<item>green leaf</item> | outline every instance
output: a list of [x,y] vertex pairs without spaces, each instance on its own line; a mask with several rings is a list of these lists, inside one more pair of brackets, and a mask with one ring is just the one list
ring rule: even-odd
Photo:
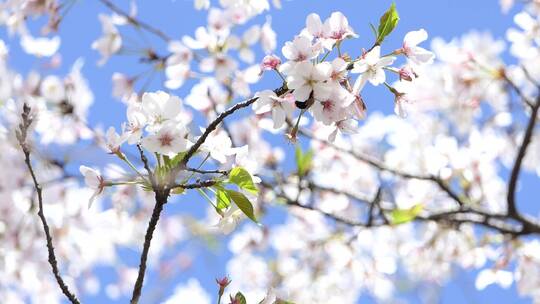
[[236,184],[239,188],[249,192],[253,194],[257,194],[258,192],[258,188],[256,187],[250,174],[248,171],[241,167],[235,167],[230,171],[229,176],[229,181],[232,183]]
[[314,150],[310,149],[305,153],[303,153],[303,152],[299,146],[297,146],[295,152],[295,156],[297,167],[297,172],[299,176],[304,176],[311,168],[313,156],[313,151]]
[[248,303],[247,302],[245,297],[241,292],[237,292],[235,296],[235,303],[244,304]]
[[176,156],[169,160],[165,159],[165,163],[170,167],[176,167],[180,162],[183,158],[187,152],[180,152],[182,153],[178,153]]
[[216,192],[216,198],[217,202],[216,205],[219,210],[223,210],[230,206],[231,202],[231,199],[226,191],[222,188],[220,189],[218,188]]
[[395,3],[393,2],[388,10],[384,14],[380,19],[380,21],[377,33],[377,39],[376,43],[381,44],[386,37],[392,32],[397,25],[400,18],[398,13],[396,9]]
[[225,191],[227,192],[228,196],[238,207],[247,217],[256,223],[258,223],[258,222],[254,214],[254,210],[252,205],[248,198],[242,193],[232,190],[226,189]]
[[410,208],[406,209],[396,209],[391,212],[391,222],[393,225],[397,225],[406,223],[411,221],[415,219],[418,214],[422,211],[424,207],[423,204],[416,204],[416,205]]

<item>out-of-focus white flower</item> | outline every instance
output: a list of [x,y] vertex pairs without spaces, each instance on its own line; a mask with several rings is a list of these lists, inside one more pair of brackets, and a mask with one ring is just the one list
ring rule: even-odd
[[260,38],[261,47],[266,54],[268,54],[272,52],[276,49],[277,41],[277,36],[274,30],[272,29],[271,24],[271,19],[269,16],[261,29]]
[[115,21],[113,17],[104,14],[100,14],[99,18],[102,25],[103,36],[98,39],[92,43],[92,49],[96,50],[100,53],[102,57],[98,63],[98,64],[102,65],[107,61],[109,57],[113,55],[119,51],[122,45],[122,38],[114,22]]
[[207,10],[210,6],[210,0],[194,0],[194,6],[196,10],[203,10],[201,9]]
[[60,37],[56,36],[49,38],[43,37],[35,38],[29,35],[25,35],[20,39],[21,46],[26,53],[39,57],[49,57],[56,53],[60,46]]
[[211,304],[211,299],[207,292],[203,289],[198,280],[191,278],[188,282],[177,287],[174,292],[172,296],[167,299],[164,303],[165,304],[189,303],[206,304]]
[[112,76],[113,88],[113,96],[120,99],[125,102],[130,98],[133,93],[133,84],[134,80],[130,78],[123,74],[115,72]]
[[475,287],[479,290],[483,290],[488,286],[492,284],[497,284],[503,288],[508,288],[513,282],[513,276],[512,272],[498,269],[484,269],[478,273],[475,283]]
[[242,211],[234,204],[231,205],[224,213],[220,219],[217,225],[218,229],[224,234],[227,235],[231,233],[237,226],[241,220],[243,215]]
[[172,53],[166,60],[165,74],[167,77],[165,84],[166,87],[170,89],[176,89],[182,86],[186,79],[188,79],[191,75],[190,62],[193,56],[192,51],[179,41],[171,41],[168,46],[168,50]]
[[253,50],[252,51],[252,46],[258,41],[261,35],[261,29],[257,24],[251,27],[243,34],[241,40],[238,36],[231,35],[228,40],[228,46],[232,48],[238,50],[240,59],[247,63],[253,63],[255,59],[255,54]]
[[239,96],[246,97],[251,95],[250,83],[251,84],[257,83],[260,79],[260,67],[257,65],[253,65],[241,71],[236,71],[234,74],[234,78],[231,85],[232,88]]
[[43,97],[50,101],[54,103],[60,103],[65,97],[65,92],[64,85],[62,81],[59,77],[53,75],[49,75],[42,80],[40,87],[40,91]]

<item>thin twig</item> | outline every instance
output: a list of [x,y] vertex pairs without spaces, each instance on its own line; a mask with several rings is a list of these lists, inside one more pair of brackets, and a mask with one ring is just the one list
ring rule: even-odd
[[447,186],[443,180],[436,176],[432,175],[426,175],[414,174],[387,167],[385,164],[369,156],[356,153],[350,150],[336,145],[326,140],[318,138],[308,131],[303,129],[298,129],[299,134],[325,144],[340,152],[346,153],[352,156],[356,159],[369,165],[383,172],[387,172],[406,179],[413,179],[429,181],[436,183],[441,190],[442,190],[459,205],[465,205],[464,201],[448,186]]
[[127,21],[137,27],[144,29],[160,38],[166,42],[170,42],[170,37],[164,33],[160,30],[142,21],[135,18],[128,13],[124,11],[109,0],[100,0],[103,4],[113,11],[127,19]]
[[[258,97],[252,97],[252,98],[236,104],[223,112],[217,116],[215,120],[210,123],[202,134],[186,153],[178,166],[174,168],[171,172],[172,177],[176,176],[180,170],[185,169],[188,162],[195,154],[208,137],[210,133],[214,131],[225,118],[234,113],[238,110],[245,108],[251,105],[257,101]],[[281,95],[286,91],[286,87],[281,87],[273,91],[279,96]]]
[[177,188],[188,189],[194,189],[205,188],[210,187],[218,183],[218,181],[210,180],[206,180],[208,181],[203,181],[195,183],[185,184],[176,184],[171,187],[171,189]]
[[194,168],[189,168],[189,167],[185,169],[186,171],[198,173],[203,174],[215,174],[228,175],[229,173],[228,171],[224,170],[206,170]]
[[31,108],[26,104],[23,105],[22,122],[19,126],[19,130],[17,132],[17,138],[25,156],[25,162],[34,184],[34,187],[37,193],[39,210],[38,211],[38,215],[41,221],[46,238],[46,244],[48,252],[48,260],[57,283],[65,296],[66,296],[71,303],[76,304],[81,304],[77,298],[71,291],[61,276],[59,271],[50,230],[44,213],[42,193],[42,189],[37,179],[31,163],[30,154],[30,150],[26,142],[28,131],[33,119],[30,115]]

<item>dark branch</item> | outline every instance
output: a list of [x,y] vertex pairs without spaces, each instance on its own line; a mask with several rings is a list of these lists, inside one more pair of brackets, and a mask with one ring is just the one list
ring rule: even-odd
[[209,180],[207,181],[203,181],[195,183],[187,184],[177,184],[172,186],[171,189],[177,188],[188,189],[194,189],[210,187],[216,184],[218,182],[213,180]]
[[207,170],[192,168],[187,168],[184,170],[188,171],[203,174],[213,174],[228,175],[229,173],[228,171],[224,170]]
[[[180,170],[184,169],[189,161],[195,154],[208,137],[210,133],[214,131],[225,118],[231,115],[236,112],[236,111],[249,106],[253,104],[258,98],[253,96],[252,98],[236,104],[223,112],[213,121],[209,124],[201,136],[197,140],[190,148],[186,153],[183,158],[179,165],[172,170],[171,175],[173,178],[177,175]],[[279,96],[286,92],[287,88],[283,86],[273,91]]]
[[167,202],[169,194],[169,190],[159,190],[155,192],[155,197],[156,203],[153,210],[151,218],[149,222],[147,230],[145,235],[145,239],[140,259],[139,269],[137,279],[133,290],[132,297],[130,303],[133,304],[137,304],[140,298],[143,285],[146,268],[147,260],[150,247],[154,232],[156,228],[162,211],[164,206]]
[[516,204],[515,195],[518,180],[523,160],[526,154],[527,148],[531,141],[536,123],[537,118],[540,105],[540,95],[536,101],[532,108],[531,114],[528,122],[527,127],[517,154],[511,173],[508,185],[507,200],[508,214],[515,217],[522,218],[522,217],[518,212]]
[[326,140],[318,138],[305,129],[299,129],[297,133],[309,138],[325,144],[340,152],[346,153],[352,156],[356,159],[369,165],[383,172],[387,172],[405,179],[414,179],[434,182],[443,191],[459,205],[464,205],[464,202],[443,180],[436,176],[432,175],[426,175],[414,174],[387,167],[385,164],[376,159],[366,155],[362,155],[336,145]]
[[26,104],[24,104],[22,116],[22,122],[19,126],[19,130],[17,132],[17,138],[25,156],[25,162],[34,184],[34,187],[37,193],[39,210],[38,211],[38,215],[41,221],[46,238],[46,244],[48,252],[48,260],[57,283],[65,296],[66,296],[71,303],[76,304],[81,304],[77,298],[70,290],[62,278],[59,271],[52,239],[49,227],[44,213],[42,193],[42,189],[37,179],[31,163],[30,154],[30,150],[26,142],[29,129],[33,119],[30,114],[31,108]]

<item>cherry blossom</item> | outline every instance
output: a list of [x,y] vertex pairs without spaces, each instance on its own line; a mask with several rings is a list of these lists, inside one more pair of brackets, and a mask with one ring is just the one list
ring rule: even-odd
[[354,68],[350,71],[353,73],[361,73],[360,77],[356,81],[354,85],[354,92],[360,92],[364,86],[367,81],[368,81],[375,86],[385,82],[386,78],[385,73],[383,68],[390,65],[395,61],[395,57],[391,56],[387,56],[383,57],[380,56],[380,46],[375,46],[372,50],[367,53],[358,61],[354,63]]
[[162,124],[169,122],[179,122],[178,120],[182,110],[182,102],[179,97],[170,95],[162,91],[155,92],[142,94],[142,109],[148,120],[147,122],[151,130],[159,129]]
[[291,99],[292,95],[288,95],[282,98],[277,96],[274,92],[269,90],[267,90],[260,92],[256,93],[255,96],[259,98],[253,106],[253,108],[256,114],[261,114],[271,112],[272,118],[274,122],[274,128],[280,128],[285,122],[287,117],[291,117],[295,109],[294,102],[294,98]]
[[427,50],[417,46],[421,42],[427,40],[428,36],[427,32],[423,29],[407,33],[404,38],[403,46],[401,50],[410,60],[417,64],[428,64],[433,62],[434,56],[432,52],[427,51]]
[[312,45],[310,39],[304,36],[296,36],[293,41],[287,41],[282,49],[283,56],[290,61],[281,66],[281,72],[287,73],[295,68],[296,63],[299,63],[308,60],[312,59],[319,55],[321,49],[316,45]]
[[225,212],[220,219],[217,225],[217,228],[224,234],[229,234],[234,230],[241,220],[243,216],[241,211],[240,211],[236,205],[231,205]]
[[122,46],[122,38],[117,29],[113,18],[104,14],[100,14],[99,17],[102,25],[103,35],[102,37],[92,43],[92,48],[96,50],[100,53],[102,57],[99,62],[99,64],[104,64],[108,59],[111,56],[118,52]]
[[95,191],[89,200],[88,206],[90,207],[98,195],[102,193],[106,185],[104,180],[99,171],[85,166],[80,166],[80,171],[84,178],[86,185]]
[[188,143],[185,137],[187,132],[183,126],[173,122],[169,122],[164,124],[155,132],[143,138],[141,142],[143,147],[149,151],[169,156],[173,156],[180,152],[184,152],[187,148]]
[[40,57],[49,57],[55,54],[58,50],[60,46],[60,41],[61,41],[60,37],[56,36],[50,38],[40,37],[36,38],[26,35],[21,38],[21,46],[24,50],[26,52],[35,56]]
[[327,97],[330,93],[331,87],[325,82],[330,78],[331,68],[330,64],[326,63],[314,64],[305,61],[297,64],[294,70],[288,75],[287,82],[289,88],[294,90],[293,94],[296,100],[303,101],[307,100],[313,92],[313,98],[321,100]]

